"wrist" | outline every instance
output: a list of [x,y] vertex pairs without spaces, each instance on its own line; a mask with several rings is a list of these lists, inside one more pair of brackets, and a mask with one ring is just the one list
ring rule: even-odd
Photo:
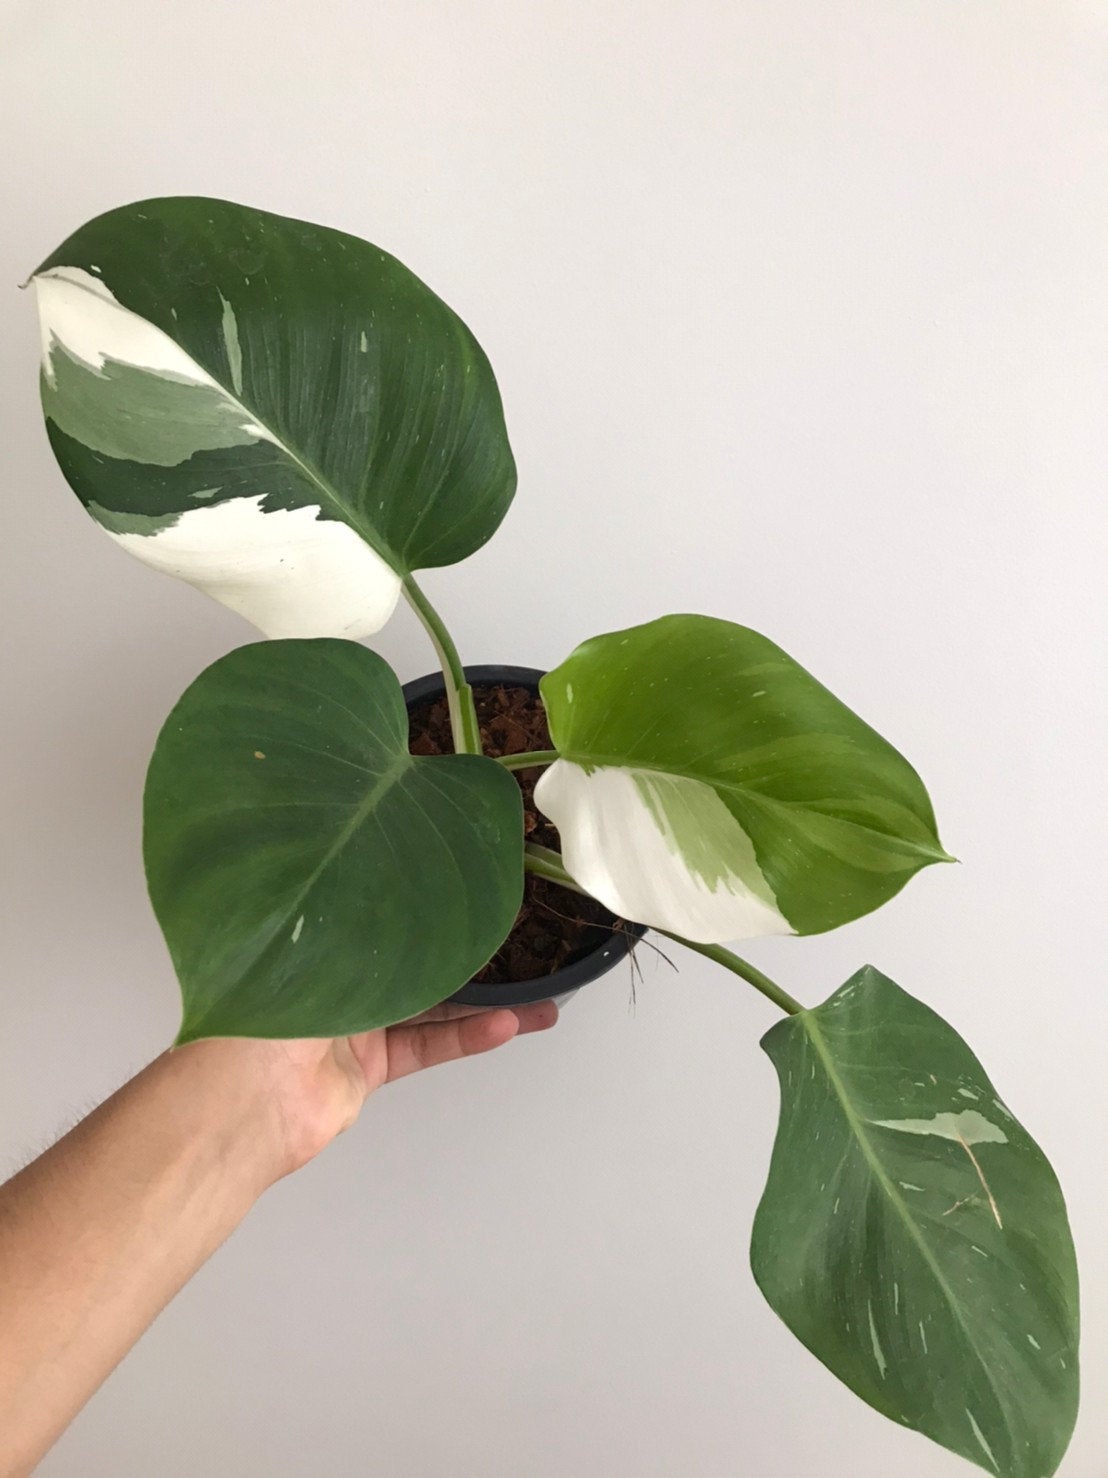
[[151,1065],[169,1093],[177,1126],[198,1151],[208,1146],[233,1169],[242,1189],[254,1198],[298,1166],[296,1134],[288,1109],[292,1094],[288,1071],[271,1050],[275,1044],[254,1039],[216,1038],[199,1040],[168,1051]]

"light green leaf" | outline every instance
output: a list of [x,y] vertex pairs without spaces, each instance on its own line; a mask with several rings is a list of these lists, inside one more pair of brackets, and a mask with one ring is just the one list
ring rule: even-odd
[[367,635],[383,626],[395,604],[403,576],[417,569],[457,562],[481,546],[498,526],[514,493],[515,473],[496,385],[485,355],[459,318],[400,263],[369,243],[340,232],[218,200],[184,197],[144,201],[112,211],[83,226],[43,263],[34,277],[43,331],[42,398],[52,445],[65,476],[90,512],[120,544],[154,567],[182,577],[249,618],[269,636]]
[[781,1080],[781,1117],[767,1185],[755,1219],[751,1255],[755,1278],[771,1306],[807,1347],[867,1403],[1002,1478],[1045,1478],[1057,1470],[1072,1431],[1078,1400],[1078,1302],[1075,1260],[1062,1194],[1044,1154],[1007,1109],[969,1047],[942,1018],[868,966],[819,1007],[781,1021],[762,1040]]
[[355,643],[318,639],[261,643],[240,648],[213,664],[187,690],[166,721],[150,764],[145,797],[145,862],[150,893],[181,983],[185,1011],[180,1041],[206,1036],[327,1037],[367,1030],[405,1019],[453,994],[489,959],[508,934],[523,897],[521,792],[511,774],[493,760],[471,755],[413,758],[408,752],[408,720],[399,683],[383,659]]
[[890,899],[919,868],[948,858],[939,843],[930,801],[917,774],[899,753],[770,640],[746,628],[702,615],[677,615],[587,641],[541,682],[554,745],[561,756],[537,783],[535,800],[561,833],[565,865],[577,882],[620,916],[669,930],[699,942],[720,942],[766,934],[818,933],[859,917]]

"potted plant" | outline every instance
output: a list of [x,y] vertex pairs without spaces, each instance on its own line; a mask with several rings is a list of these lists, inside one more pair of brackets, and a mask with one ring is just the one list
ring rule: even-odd
[[[49,439],[66,479],[108,536],[155,568],[182,577],[246,617],[269,639],[232,650],[193,681],[166,720],[147,773],[144,845],[149,892],[182,986],[181,1043],[206,1035],[335,1036],[395,1023],[467,988],[533,999],[595,974],[646,927],[689,945],[765,993],[784,1014],[762,1041],[781,1079],[781,1119],[750,1248],[754,1276],[771,1306],[819,1359],[875,1409],[1004,1478],[1041,1478],[1059,1466],[1077,1408],[1077,1277],[1063,1199],[1052,1170],[961,1037],[929,1008],[868,965],[818,1005],[803,1005],[724,945],[744,937],[826,932],[885,904],[922,867],[946,861],[925,787],[907,760],[766,636],[710,615],[672,615],[588,640],[548,674],[468,672],[415,572],[464,560],[492,536],[514,496],[515,470],[493,372],[469,329],[424,285],[383,250],[340,232],[215,200],[171,197],[115,209],[80,228],[33,275],[43,329],[42,393]],[[562,899],[562,914],[594,932],[548,957],[557,967],[576,953],[571,980],[520,965],[473,985],[515,930],[527,880]],[[407,695],[422,717],[413,743],[403,689],[385,661],[360,643],[384,625],[402,595],[418,614],[439,656],[443,708],[422,688]]]

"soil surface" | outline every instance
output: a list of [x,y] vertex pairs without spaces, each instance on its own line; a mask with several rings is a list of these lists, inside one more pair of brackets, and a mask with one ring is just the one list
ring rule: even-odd
[[[616,920],[601,904],[531,874],[525,876],[523,904],[509,937],[489,963],[473,978],[477,983],[494,985],[537,980],[584,956],[606,940]],[[516,685],[481,685],[473,690],[484,751],[493,757],[552,748],[545,712],[538,695]],[[410,752],[424,756],[454,752],[446,698],[441,698],[415,705],[410,716]],[[559,851],[560,843],[556,828],[534,808],[533,792],[542,767],[513,772],[523,794],[525,839]]]

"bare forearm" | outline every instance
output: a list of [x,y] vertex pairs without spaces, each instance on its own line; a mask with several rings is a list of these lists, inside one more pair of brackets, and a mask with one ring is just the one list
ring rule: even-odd
[[354,1121],[368,1093],[414,1071],[490,1050],[521,1034],[547,1029],[557,1021],[557,1007],[550,1000],[515,1009],[486,1012],[445,1004],[407,1023],[333,1041],[202,1040],[159,1058],[37,1161],[0,1188],[0,1478],[23,1478],[157,1314],[236,1226],[269,1184],[304,1164]]
[[233,1230],[265,1188],[287,1170],[280,1123],[266,1079],[241,1071],[241,1056],[229,1043],[205,1042],[159,1058],[40,1158],[0,1189],[0,1476],[11,1478],[29,1471],[167,1302]]

